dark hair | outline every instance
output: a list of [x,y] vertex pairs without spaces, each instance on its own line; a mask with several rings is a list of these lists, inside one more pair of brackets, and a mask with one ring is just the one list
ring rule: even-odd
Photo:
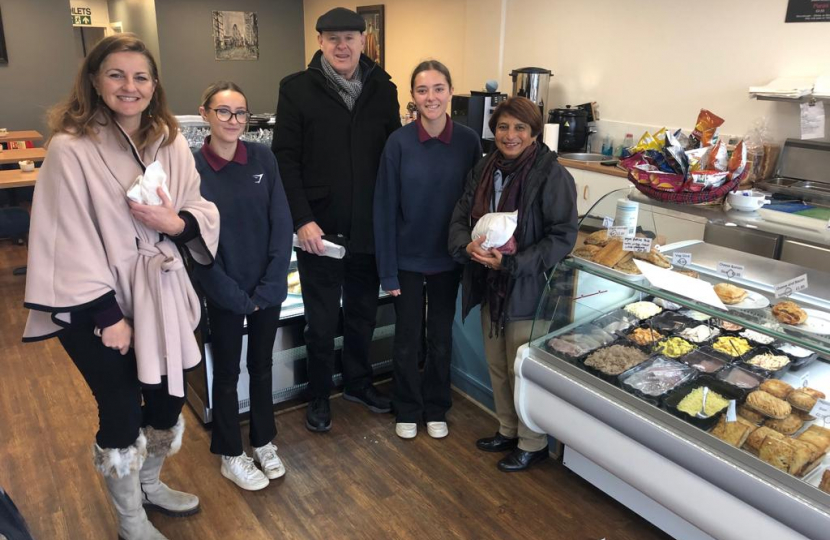
[[67,99],[49,110],[47,117],[47,123],[52,133],[69,133],[94,137],[94,121],[101,111],[111,118],[112,112],[99,98],[92,81],[93,77],[97,76],[104,61],[109,55],[119,52],[134,52],[142,54],[147,60],[156,87],[150,102],[142,117],[138,132],[134,135],[133,140],[137,148],[141,149],[164,134],[165,128],[170,136],[163,142],[163,146],[173,143],[178,126],[175,116],[168,109],[165,93],[159,80],[159,71],[155,60],[144,43],[133,33],[122,33],[105,38],[99,42],[85,58],[77,75],[72,91]]
[[518,96],[509,98],[498,105],[490,118],[488,125],[491,131],[495,133],[500,116],[507,114],[528,125],[531,129],[531,136],[536,137],[541,133],[543,126],[543,121],[539,106],[527,98]]
[[444,75],[450,88],[452,88],[452,80],[449,69],[442,63],[436,60],[431,59],[422,62],[416,66],[412,73],[411,78],[410,91],[414,90],[415,79],[418,74],[425,71],[435,70]]
[[203,93],[201,99],[201,106],[207,108],[209,105],[212,99],[217,93],[228,90],[236,92],[242,95],[245,100],[247,108],[248,101],[247,97],[240,87],[235,83],[228,81],[217,81],[209,86]]

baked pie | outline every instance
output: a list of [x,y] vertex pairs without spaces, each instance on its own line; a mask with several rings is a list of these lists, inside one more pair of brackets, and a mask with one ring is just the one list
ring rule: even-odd
[[720,283],[714,286],[714,290],[723,303],[729,305],[737,304],[743,301],[748,295],[747,291],[730,283]]
[[790,415],[792,411],[792,407],[789,403],[761,390],[757,390],[752,392],[747,396],[746,405],[750,408],[765,415],[770,418],[779,419],[783,419]]
[[764,461],[783,471],[788,472],[794,457],[795,452],[795,448],[786,441],[768,436],[764,440],[759,451],[759,458]]
[[604,246],[608,243],[610,239],[607,229],[602,229],[593,233],[586,238],[584,243],[588,245],[593,245]]
[[784,439],[784,435],[768,427],[762,426],[751,432],[744,445],[744,448],[753,453],[757,454],[759,451],[764,440],[768,437]]
[[592,260],[596,253],[600,251],[600,247],[596,245],[589,245],[587,244],[575,249],[572,253],[573,256],[589,260]]
[[626,258],[630,259],[631,255],[630,252],[623,251],[623,244],[620,240],[614,239],[603,246],[600,251],[595,254],[592,260],[597,263],[610,268],[621,262]]
[[781,323],[792,325],[798,325],[804,323],[808,317],[806,312],[793,302],[788,300],[780,302],[772,308],[772,313]]
[[824,471],[818,488],[825,492],[830,493],[830,468]]
[[789,394],[793,391],[793,387],[786,382],[776,379],[768,379],[759,386],[759,389],[764,391],[780,399],[786,399]]
[[741,417],[746,419],[752,423],[757,425],[760,424],[766,420],[765,416],[749,408],[744,405],[739,405],[736,410],[737,414]]
[[794,391],[787,396],[787,401],[795,408],[808,413],[817,404],[818,397],[806,391],[806,389],[799,389]]
[[780,420],[772,419],[767,420],[764,422],[764,426],[771,428],[785,435],[791,435],[797,432],[802,427],[804,422],[797,415],[791,414],[785,418]]
[[658,251],[653,248],[648,252],[634,252],[634,257],[645,261],[662,268],[669,268],[671,264],[670,260],[664,256]]
[[722,415],[719,421],[710,433],[716,437],[733,446],[740,448],[744,443],[755,427],[739,421],[731,422],[726,422],[726,415]]

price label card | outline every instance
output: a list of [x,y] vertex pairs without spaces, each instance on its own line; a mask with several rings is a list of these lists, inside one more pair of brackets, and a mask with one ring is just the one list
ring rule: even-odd
[[775,298],[788,297],[794,293],[808,288],[807,274],[804,274],[793,279],[780,283],[775,286]]
[[683,267],[691,264],[692,258],[691,253],[673,252],[672,255],[672,264],[674,265]]
[[603,219],[603,228],[610,228],[612,227],[614,223],[614,219],[610,217],[606,216]]
[[726,421],[731,423],[733,422],[737,422],[736,404],[736,400],[730,400],[726,415]]
[[816,405],[812,409],[809,414],[817,418],[827,419],[830,418],[830,401],[823,399],[818,399]]
[[650,238],[630,237],[625,237],[623,240],[623,251],[642,252],[649,252],[651,249],[652,240]]
[[617,226],[615,227],[610,227],[607,229],[609,238],[624,238],[628,236],[633,236],[635,232],[628,233],[634,228],[623,226]]
[[731,263],[723,262],[718,262],[718,266],[717,268],[718,272],[725,275],[729,278],[742,277],[745,268],[741,265]]

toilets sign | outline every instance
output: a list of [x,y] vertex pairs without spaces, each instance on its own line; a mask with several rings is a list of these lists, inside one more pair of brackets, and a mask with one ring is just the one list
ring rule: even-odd
[[83,7],[75,6],[71,8],[72,22],[73,26],[90,26],[92,23],[92,10],[88,7]]

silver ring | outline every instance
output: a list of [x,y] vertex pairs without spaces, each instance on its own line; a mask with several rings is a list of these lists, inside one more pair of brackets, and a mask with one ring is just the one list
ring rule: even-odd
[[93,331],[93,333],[95,336],[100,338],[102,335],[101,329],[97,327],[95,327]]

